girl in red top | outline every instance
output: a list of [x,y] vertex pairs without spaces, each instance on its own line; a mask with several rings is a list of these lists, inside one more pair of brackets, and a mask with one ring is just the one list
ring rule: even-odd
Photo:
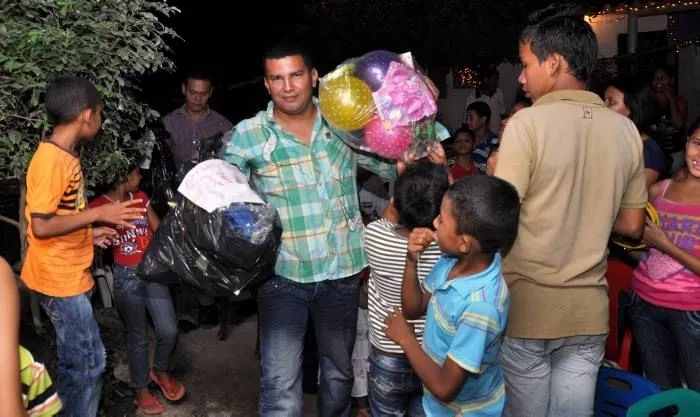
[[[147,219],[135,220],[131,222],[136,228],[127,229],[121,226],[115,226],[119,236],[119,241],[113,245],[114,263],[114,293],[115,303],[125,323],[128,348],[128,357],[131,385],[136,391],[136,403],[147,416],[164,412],[164,407],[148,389],[149,381],[157,383],[166,399],[173,401],[179,400],[185,395],[185,388],[168,373],[168,366],[177,341],[177,321],[169,289],[161,284],[142,281],[137,276],[135,272],[152,239],[154,230],[159,227],[159,218],[151,207],[149,197],[139,189],[141,174],[137,164],[128,169],[126,177],[117,182],[109,192],[98,197],[90,203],[90,207],[95,207],[113,202],[140,199],[141,203],[135,206],[147,208]],[[147,311],[152,317],[157,340],[155,351],[153,369],[149,369]]]
[[466,176],[478,175],[477,167],[472,160],[472,152],[474,148],[475,140],[473,132],[465,128],[460,128],[455,132],[454,136],[453,149],[456,157],[455,164],[450,168],[452,176],[455,181]]

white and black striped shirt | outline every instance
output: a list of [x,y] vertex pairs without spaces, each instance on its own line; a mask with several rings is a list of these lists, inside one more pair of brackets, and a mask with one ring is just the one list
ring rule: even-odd
[[[401,292],[408,240],[395,230],[397,226],[383,218],[369,224],[366,229],[365,240],[365,247],[370,265],[369,298],[368,302],[370,330],[369,337],[371,344],[379,350],[391,353],[403,353],[402,349],[396,344],[386,337],[384,320],[393,309],[401,306]],[[428,275],[441,255],[438,245],[434,242],[421,254],[418,264],[418,274],[421,281]],[[413,324],[418,341],[422,343],[424,319],[408,321]]]

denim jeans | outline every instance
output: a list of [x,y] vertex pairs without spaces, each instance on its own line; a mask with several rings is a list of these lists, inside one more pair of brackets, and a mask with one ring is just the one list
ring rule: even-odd
[[700,311],[684,311],[656,306],[644,300],[633,292],[627,311],[630,319],[635,343],[639,350],[643,369],[646,377],[658,384],[664,389],[682,388],[681,374],[685,380],[688,388],[700,391],[700,361],[698,357],[700,353]]
[[48,316],[55,330],[57,341],[58,366],[56,390],[63,403],[63,410],[61,415],[67,417],[96,417],[98,410],[102,387],[102,377],[105,367],[105,350],[101,340],[99,328],[94,316],[90,299],[93,291],[70,297],[54,297],[37,293],[41,306]]
[[358,276],[316,283],[302,284],[279,276],[268,279],[257,291],[260,332],[261,372],[259,413],[263,417],[301,417],[303,412],[302,379],[302,355],[309,314],[311,315],[318,344],[321,374],[318,398],[318,415],[325,417],[348,417],[351,409],[350,397],[353,384],[353,371],[351,357],[355,341],[360,285]]
[[509,417],[593,417],[595,390],[599,368],[602,362],[607,335],[577,336],[549,340],[524,339],[505,337],[501,349],[500,360],[504,370],[507,400],[504,416]]
[[153,366],[158,371],[168,371],[171,356],[176,344],[178,331],[176,317],[170,293],[168,287],[162,284],[143,281],[135,275],[136,268],[124,266],[114,265],[114,295],[116,305],[125,323],[127,339],[127,349],[131,386],[135,389],[145,388],[149,383],[149,362],[148,321],[147,312],[151,315],[156,336],[156,345]]
[[373,348],[370,353],[369,398],[370,409],[372,417],[424,417],[425,413],[422,405],[423,391],[422,383],[416,374],[407,358],[385,355]]

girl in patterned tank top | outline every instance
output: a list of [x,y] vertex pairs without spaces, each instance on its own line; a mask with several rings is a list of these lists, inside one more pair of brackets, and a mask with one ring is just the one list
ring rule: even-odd
[[700,362],[696,359],[700,350],[700,118],[692,126],[685,146],[686,154],[685,159],[686,167],[673,178],[656,184],[650,188],[649,197],[659,215],[660,222],[658,226],[648,222],[643,238],[651,249],[642,257],[634,273],[633,294],[629,310],[634,335],[641,354],[642,363],[646,376],[666,389],[681,387],[683,379],[690,389],[700,390]]

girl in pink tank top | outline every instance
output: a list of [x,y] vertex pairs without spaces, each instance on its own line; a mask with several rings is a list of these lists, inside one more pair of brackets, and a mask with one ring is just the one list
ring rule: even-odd
[[700,362],[696,359],[700,352],[700,119],[694,123],[686,145],[686,168],[670,179],[656,184],[649,189],[650,200],[659,214],[660,224],[647,223],[643,238],[650,248],[642,257],[634,273],[633,289],[634,293],[629,309],[634,335],[642,357],[642,364],[648,377],[666,388],[681,386],[681,376],[678,371],[680,365],[683,376],[690,388],[700,390]]

